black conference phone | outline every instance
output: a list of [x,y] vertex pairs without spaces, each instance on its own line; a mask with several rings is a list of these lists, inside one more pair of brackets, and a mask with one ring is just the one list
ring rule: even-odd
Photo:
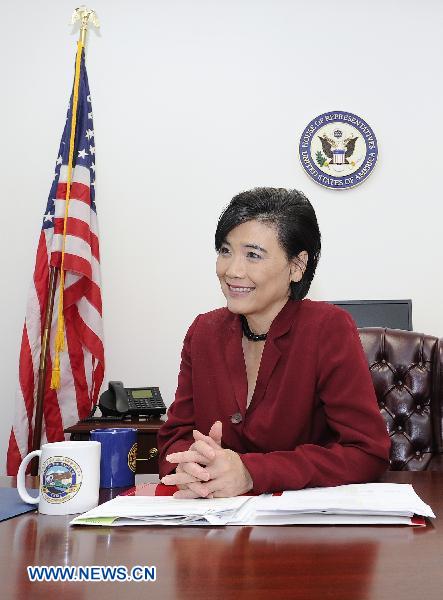
[[109,381],[108,390],[102,393],[99,399],[99,408],[104,418],[118,418],[129,417],[138,419],[139,416],[159,416],[166,413],[166,407],[161,396],[160,391],[158,387],[148,387],[124,388],[122,381]]

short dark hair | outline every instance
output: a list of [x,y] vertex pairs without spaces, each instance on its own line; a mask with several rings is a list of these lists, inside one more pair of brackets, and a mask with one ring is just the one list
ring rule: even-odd
[[241,193],[235,196],[223,211],[219,219],[215,235],[215,247],[218,252],[225,241],[229,232],[237,226],[248,221],[255,220],[271,225],[276,228],[278,240],[289,260],[295,258],[301,252],[305,250],[308,254],[308,262],[302,278],[299,282],[291,282],[290,299],[299,300],[305,297],[309,290],[320,257],[321,247],[321,236],[314,209],[309,201],[301,191],[279,188],[259,187]]

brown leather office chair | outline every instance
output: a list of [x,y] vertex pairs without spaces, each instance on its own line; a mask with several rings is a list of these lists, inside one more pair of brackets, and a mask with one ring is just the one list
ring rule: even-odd
[[359,333],[366,356],[374,385],[380,410],[384,417],[391,440],[391,470],[443,470],[443,440],[442,436],[443,398],[443,341],[435,337],[414,332],[394,329],[374,328],[360,328]]

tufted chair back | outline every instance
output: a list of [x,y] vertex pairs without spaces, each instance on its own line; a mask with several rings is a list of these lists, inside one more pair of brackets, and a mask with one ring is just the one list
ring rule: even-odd
[[435,459],[440,460],[443,449],[442,429],[443,403],[443,362],[442,341],[435,337],[408,331],[380,328],[359,328],[359,334],[367,359],[381,413],[384,417],[391,440],[390,470],[423,470],[433,468],[432,464]]

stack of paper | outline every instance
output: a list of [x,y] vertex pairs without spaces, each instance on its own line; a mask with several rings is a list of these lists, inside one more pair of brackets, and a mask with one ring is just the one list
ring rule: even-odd
[[414,524],[412,519],[414,515],[435,518],[432,509],[420,499],[410,484],[384,484],[374,483],[372,484],[358,484],[339,486],[332,488],[318,488],[295,491],[287,491],[278,497],[261,496],[257,498],[255,518],[255,525],[300,524]]
[[410,484],[395,484],[375,483],[347,485],[328,488],[316,488],[294,491],[285,491],[280,496],[268,495],[227,498],[187,500],[164,496],[120,496],[93,509],[74,519],[70,524],[93,525],[276,525],[301,524],[425,524],[413,520],[414,515],[435,518],[432,509],[421,500]]
[[230,523],[239,508],[245,503],[258,497],[241,496],[232,498],[200,499],[193,500],[185,499],[179,499],[169,496],[119,496],[81,515],[73,520],[70,524],[117,525],[225,525]]

